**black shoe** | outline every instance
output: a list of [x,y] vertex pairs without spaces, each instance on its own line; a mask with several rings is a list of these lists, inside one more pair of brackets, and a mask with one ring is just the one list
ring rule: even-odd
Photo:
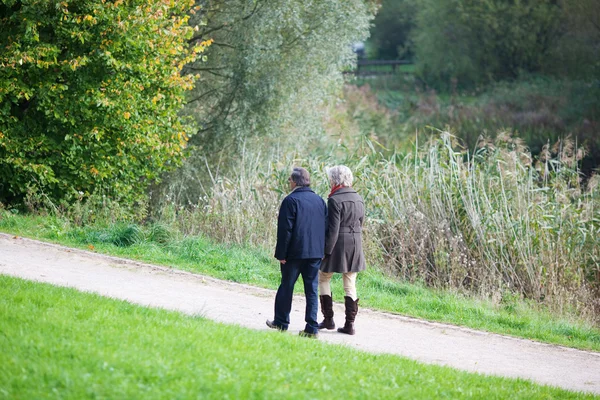
[[266,323],[266,324],[269,328],[281,331],[285,331],[287,329],[285,329],[281,326],[274,323],[274,321],[267,320]]
[[308,338],[317,339],[318,335],[317,333],[313,333],[307,332],[304,330],[299,332],[299,336]]

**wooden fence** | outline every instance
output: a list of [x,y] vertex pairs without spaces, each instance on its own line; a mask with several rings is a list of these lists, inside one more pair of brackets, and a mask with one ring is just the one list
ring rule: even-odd
[[348,71],[348,73],[352,73],[358,76],[390,75],[403,72],[407,73],[410,71],[403,71],[401,67],[402,66],[412,65],[412,62],[407,60],[373,60],[359,59],[357,62],[357,68],[353,71]]

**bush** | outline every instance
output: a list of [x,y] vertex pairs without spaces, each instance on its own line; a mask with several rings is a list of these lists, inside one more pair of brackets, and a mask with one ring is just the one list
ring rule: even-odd
[[190,50],[185,41],[192,33],[185,14],[193,2],[140,1],[108,2],[98,0],[63,2],[29,2],[14,0],[3,0],[0,4],[0,43],[0,133],[0,202],[15,204],[22,202],[28,191],[40,192],[53,201],[64,199],[70,200],[95,194],[104,195],[130,206],[143,197],[145,188],[163,172],[180,164],[191,127],[177,115],[183,104],[184,93],[193,85],[193,76],[181,76],[180,71],[185,63],[193,60],[206,43]]

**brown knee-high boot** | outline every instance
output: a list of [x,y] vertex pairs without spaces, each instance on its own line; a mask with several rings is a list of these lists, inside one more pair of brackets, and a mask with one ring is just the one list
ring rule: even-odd
[[343,328],[338,328],[338,332],[353,335],[355,334],[354,323],[356,315],[358,311],[358,306],[359,298],[355,302],[351,297],[345,296],[345,313],[346,317],[345,324]]
[[324,320],[318,325],[319,329],[326,329],[331,330],[335,329],[335,324],[333,318],[334,313],[333,308],[332,296],[328,295],[322,295],[318,297],[320,298],[321,310],[324,316]]

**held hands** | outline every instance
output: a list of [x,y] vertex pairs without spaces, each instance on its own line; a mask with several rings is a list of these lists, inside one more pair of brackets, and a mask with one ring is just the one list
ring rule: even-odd
[[282,265],[286,264],[286,260],[278,260]]

